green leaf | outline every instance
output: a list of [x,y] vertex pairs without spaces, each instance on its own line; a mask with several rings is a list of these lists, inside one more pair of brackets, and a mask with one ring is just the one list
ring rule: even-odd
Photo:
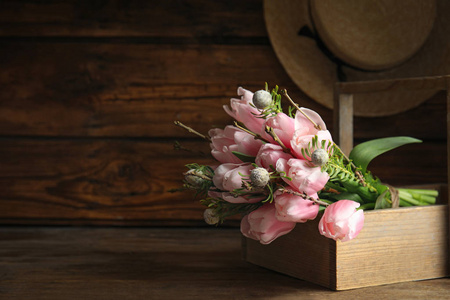
[[362,143],[356,146],[350,153],[349,157],[355,165],[361,167],[364,173],[365,172],[369,163],[376,157],[386,152],[396,148],[403,145],[414,143],[420,143],[423,141],[410,137],[400,136],[398,137],[393,137],[383,138],[377,139]]
[[248,162],[253,163],[255,162],[255,157],[249,155],[236,151],[232,151],[233,154],[242,161],[244,162]]
[[335,194],[334,199],[339,200],[350,200],[361,203],[364,203],[363,199],[357,194],[355,193],[343,192],[345,193]]
[[387,198],[385,197],[387,193],[387,190],[386,190],[378,197],[375,203],[375,205],[374,209],[380,209],[391,208],[392,206],[392,204],[388,202]]

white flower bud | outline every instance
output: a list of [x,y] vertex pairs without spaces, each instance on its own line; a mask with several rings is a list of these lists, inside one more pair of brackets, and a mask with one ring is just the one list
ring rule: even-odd
[[270,179],[270,176],[268,172],[265,168],[258,167],[258,168],[253,169],[250,174],[250,178],[251,182],[254,187],[263,187],[267,185]]
[[312,153],[311,160],[315,166],[322,166],[326,164],[328,162],[329,156],[326,150],[322,149],[317,149]]
[[270,93],[264,90],[259,90],[254,93],[252,100],[256,108],[260,109],[264,109],[272,104],[272,97]]
[[215,225],[219,223],[220,222],[220,218],[215,214],[213,209],[209,208],[207,208],[204,212],[203,216],[206,223],[210,225]]
[[188,184],[193,187],[201,187],[204,181],[204,179],[196,175],[203,175],[203,172],[193,169],[191,169],[185,173],[185,179]]

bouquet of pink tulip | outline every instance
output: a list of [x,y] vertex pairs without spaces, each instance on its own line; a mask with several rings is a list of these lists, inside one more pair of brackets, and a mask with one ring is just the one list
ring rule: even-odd
[[242,88],[237,89],[240,99],[231,99],[231,108],[225,105],[224,110],[237,121],[223,129],[210,129],[209,138],[178,122],[176,124],[207,139],[211,144],[211,154],[220,163],[215,166],[206,166],[193,163],[188,165],[183,188],[194,190],[206,207],[204,214],[205,221],[209,224],[219,224],[227,217],[237,214],[242,214],[241,231],[244,236],[257,240],[264,244],[270,243],[278,237],[289,233],[297,224],[312,220],[321,215],[318,229],[321,234],[335,240],[347,241],[356,237],[363,227],[364,221],[364,210],[372,209],[393,208],[400,206],[427,205],[435,203],[438,191],[430,190],[394,188],[383,183],[367,170],[368,163],[378,155],[402,145],[422,141],[407,137],[396,137],[379,139],[360,144],[353,149],[349,156],[345,155],[333,141],[331,135],[319,114],[307,108],[301,108],[293,102],[285,90],[281,92],[291,103],[287,114],[283,113],[280,94],[277,87],[270,91],[267,87],[254,93]]

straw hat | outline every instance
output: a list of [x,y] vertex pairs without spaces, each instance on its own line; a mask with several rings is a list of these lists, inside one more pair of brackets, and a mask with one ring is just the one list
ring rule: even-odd
[[[270,40],[279,59],[289,75],[300,89],[313,99],[329,108],[333,107],[333,88],[336,81],[359,81],[442,75],[450,74],[450,1],[445,0],[283,0],[264,0],[265,20]],[[381,93],[355,95],[355,114],[361,116],[381,116],[395,114],[414,107],[431,97],[435,91],[407,92],[386,91]]]

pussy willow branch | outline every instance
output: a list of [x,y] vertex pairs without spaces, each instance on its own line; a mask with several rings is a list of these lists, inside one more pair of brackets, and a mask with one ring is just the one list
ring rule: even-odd
[[188,131],[189,132],[194,134],[210,142],[211,141],[210,138],[198,132],[190,127],[185,125],[179,121],[174,121],[174,123],[175,125],[180,127]]
[[268,126],[266,126],[265,131],[267,133],[282,147],[283,151],[283,152],[287,153],[291,153],[291,150],[284,145],[284,144],[279,138],[272,128]]
[[238,124],[238,122],[234,121],[234,125],[238,128],[251,135],[254,136],[255,139],[257,139],[261,140],[266,143],[270,143],[271,142],[265,139],[260,135],[253,132]]
[[313,124],[316,129],[321,130],[322,130],[321,126],[316,123],[304,112],[303,111],[291,98],[288,94],[286,89],[283,89],[281,92],[289,101],[297,110],[301,113]]
[[283,188],[281,188],[278,190],[284,193],[287,193],[295,195],[303,198],[304,199],[312,201],[320,205],[326,206],[326,207],[330,205],[330,204],[314,198],[309,196],[305,193],[301,193]]

